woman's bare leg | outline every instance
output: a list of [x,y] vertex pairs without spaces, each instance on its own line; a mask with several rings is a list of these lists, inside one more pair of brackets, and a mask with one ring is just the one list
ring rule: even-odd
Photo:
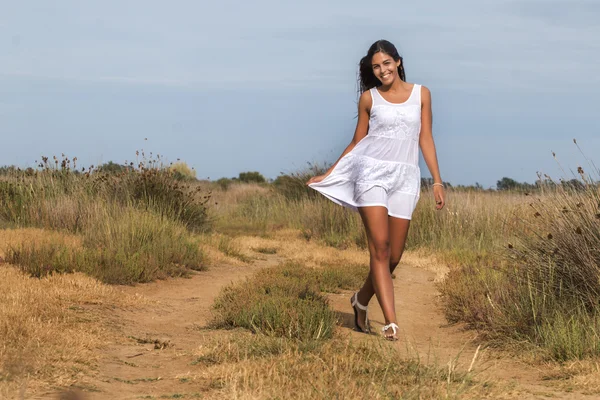
[[[410,223],[410,220],[397,218],[389,216],[388,220],[390,251],[389,270],[391,275],[401,259],[404,250]],[[358,300],[360,304],[367,305],[375,294],[375,290],[372,279],[372,274],[370,270],[367,279],[358,293]],[[359,310],[359,325],[360,323],[363,327],[365,323],[366,312]]]
[[[386,324],[393,323],[397,323],[396,319],[393,284],[390,269],[390,253],[389,224],[387,210],[385,207],[374,206],[372,207],[360,207],[359,210],[361,216],[366,230],[370,254],[370,274],[373,290],[383,311]],[[364,305],[369,304],[361,297],[359,292],[359,302]]]

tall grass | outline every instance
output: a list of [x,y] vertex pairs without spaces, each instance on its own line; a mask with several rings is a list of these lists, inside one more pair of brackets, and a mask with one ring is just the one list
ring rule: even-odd
[[[366,248],[367,241],[363,224],[358,213],[345,209],[325,198],[312,189],[304,187],[304,180],[287,177],[285,189],[275,186],[270,189],[244,185],[232,185],[225,193],[215,186],[213,196],[219,204],[216,228],[221,231],[265,234],[270,230],[284,227],[298,229],[306,239],[319,240],[328,245],[340,248],[355,246]],[[455,191],[449,189],[447,195],[448,206],[442,211],[436,211],[432,191],[424,191],[414,213],[407,243],[407,248],[423,248],[445,254],[448,259],[460,259],[470,255],[491,253],[504,239],[503,233],[508,231],[512,222],[509,218],[511,210],[526,199],[525,195],[518,193],[502,193],[477,191]]]
[[515,209],[512,215],[512,227],[502,255],[503,263],[494,267],[485,265],[468,265],[452,271],[441,287],[445,300],[447,318],[452,321],[464,321],[496,338],[508,338],[527,341],[537,345],[551,358],[561,360],[600,355],[599,337],[600,315],[597,310],[600,299],[600,229],[599,218],[600,197],[598,185],[591,183],[578,190],[562,186],[554,186],[530,199],[527,203]]
[[[436,211],[432,192],[424,190],[411,223],[407,245],[408,249],[422,249],[435,254],[451,266],[450,272],[440,288],[448,321],[465,322],[492,340],[532,343],[550,358],[562,360],[599,354],[600,316],[596,310],[600,300],[600,197],[598,185],[583,176],[584,184],[577,185],[546,182],[533,193],[503,191],[447,190],[447,205],[443,211]],[[228,189],[237,199],[219,210],[221,217],[217,223],[217,227],[225,229],[229,226],[244,227],[244,231],[264,233],[281,227],[296,228],[304,238],[340,248],[348,246],[365,247],[364,229],[358,215],[342,208],[322,197],[309,195],[299,178],[294,183],[290,177],[284,192],[276,186],[270,189],[250,190],[241,186]],[[215,197],[223,195],[216,189]]]
[[6,258],[8,262],[20,266],[22,270],[34,276],[40,277],[55,272],[67,272],[82,271],[107,283],[129,284],[136,282],[144,282],[169,276],[180,276],[188,274],[190,269],[197,270],[203,269],[203,256],[198,246],[181,224],[160,216],[132,208],[121,208],[113,205],[99,208],[103,211],[91,225],[93,229],[84,230],[82,248],[74,248],[62,243],[51,243],[39,244],[31,242],[7,249]]
[[73,232],[80,228],[80,224],[85,223],[87,207],[95,207],[98,201],[105,203],[116,203],[123,206],[131,206],[165,216],[183,223],[188,229],[202,231],[208,229],[210,225],[206,203],[210,197],[210,193],[202,192],[202,187],[179,181],[176,173],[158,164],[157,160],[146,160],[133,167],[114,173],[91,169],[86,172],[81,172],[69,167],[70,160],[66,158],[60,163],[64,167],[54,168],[46,161],[41,164],[41,169],[32,171],[15,171],[0,178],[0,219],[21,226],[33,226],[51,228],[63,228]]
[[83,248],[71,248],[63,244],[43,244],[27,243],[15,248],[7,249],[7,259],[36,277],[55,272],[83,271],[108,283],[130,283],[186,274],[191,269],[203,269],[203,254],[189,232],[208,230],[210,226],[207,204],[210,194],[202,190],[200,186],[181,182],[174,172],[161,166],[157,160],[144,160],[135,167],[131,166],[116,172],[103,172],[99,170],[77,171],[68,158],[56,159],[54,167],[45,157],[39,169],[26,171],[13,170],[0,178],[0,222],[17,227],[37,227],[74,233],[82,237]]

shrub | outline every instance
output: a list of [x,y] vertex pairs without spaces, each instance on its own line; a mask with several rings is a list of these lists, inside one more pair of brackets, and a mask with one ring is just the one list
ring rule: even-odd
[[0,176],[10,176],[20,172],[20,169],[17,167],[13,165],[9,166],[4,166],[0,167]]
[[32,275],[39,276],[55,272],[83,271],[108,283],[129,283],[187,274],[190,269],[201,269],[203,258],[198,246],[191,238],[189,230],[206,231],[210,226],[206,204],[211,194],[203,194],[199,186],[193,187],[177,180],[173,173],[152,160],[143,161],[136,167],[132,164],[122,168],[111,162],[101,168],[75,173],[75,160],[54,158],[54,165],[43,156],[39,168],[35,173],[19,172],[0,181],[0,220],[7,225],[40,227],[53,230],[64,230],[80,235],[83,239],[83,248],[71,248],[63,244],[27,245],[8,250],[8,258]]
[[125,205],[132,203],[143,209],[150,210],[183,223],[190,229],[196,231],[205,231],[209,228],[210,224],[206,205],[210,198],[210,193],[202,194],[200,186],[193,187],[187,184],[183,184],[176,179],[171,171],[160,169],[145,169],[137,170],[120,175],[111,179],[102,176],[98,177],[98,185],[108,198],[113,198]]
[[308,187],[306,183],[311,177],[321,175],[327,171],[328,167],[324,165],[314,164],[309,163],[307,168],[288,174],[283,174],[279,176],[273,181],[273,185],[278,193],[282,194],[287,200],[299,200],[306,197],[315,198],[321,195],[316,191]]
[[180,161],[173,164],[168,169],[173,173],[175,178],[179,180],[196,180],[196,171],[188,166],[186,162]]
[[493,268],[486,266],[466,265],[451,272],[441,286],[447,318],[452,321],[465,321],[498,339],[526,340],[537,345],[552,358],[562,360],[600,354],[599,338],[600,314],[597,310],[597,305],[600,301],[600,255],[598,251],[600,240],[599,210],[600,192],[596,184],[587,184],[585,190],[563,186],[553,186],[550,190],[531,200],[527,205],[516,210],[511,230],[514,236],[500,254],[503,258],[503,263]]
[[[64,229],[64,223],[52,216],[54,204],[83,203],[89,206],[77,208],[84,211],[99,202],[115,202],[125,207],[132,204],[139,208],[182,222],[190,229],[196,231],[206,231],[211,227],[206,204],[210,198],[210,192],[203,192],[200,186],[192,186],[178,181],[175,173],[162,167],[157,160],[146,160],[135,166],[131,163],[125,167],[110,162],[99,169],[91,169],[84,173],[75,173],[74,166],[76,158],[72,160],[65,157],[61,160],[55,157],[54,167],[46,157],[42,157],[41,169],[31,175],[21,172],[0,183],[0,219],[21,226],[37,226]],[[57,222],[60,226],[48,226],[49,222]],[[79,230],[79,224],[75,224],[71,229]],[[80,219],[78,214],[75,219]]]
[[317,282],[313,279],[303,277],[299,274],[290,275],[289,272],[303,267],[296,264],[262,270],[253,277],[241,283],[225,287],[214,303],[215,318],[212,326],[225,328],[242,327],[248,329],[255,333],[261,333],[267,335],[307,341],[331,338],[336,322],[335,314],[328,306],[328,301],[319,291]]
[[124,211],[114,208],[104,215],[98,215],[99,220],[93,224],[94,229],[85,232],[82,248],[74,248],[62,243],[49,243],[38,245],[34,243],[27,243],[17,247],[7,249],[6,261],[20,266],[23,271],[35,277],[42,277],[48,274],[80,271],[97,278],[106,283],[119,284],[129,284],[137,282],[145,282],[170,276],[180,276],[188,274],[190,270],[204,270],[204,257],[197,244],[191,240],[183,227],[174,222],[158,216],[131,208]]
[[234,180],[232,180],[228,178],[221,178],[216,181],[216,182],[220,188],[224,191],[228,190],[233,181]]
[[258,172],[254,171],[250,171],[252,172],[244,172],[240,173],[238,178],[240,182],[247,183],[252,183],[250,182],[258,183],[262,183],[266,182],[266,180],[263,175]]
[[131,166],[123,165],[110,161],[106,163],[101,165],[97,168],[97,172],[100,172],[110,174],[116,174],[131,170],[132,168]]

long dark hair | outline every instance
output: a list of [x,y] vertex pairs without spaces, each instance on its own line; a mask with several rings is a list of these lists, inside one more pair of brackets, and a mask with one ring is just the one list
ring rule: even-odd
[[395,46],[390,42],[386,40],[378,40],[370,46],[366,56],[361,59],[359,63],[358,82],[358,97],[364,92],[374,87],[378,87],[382,84],[375,76],[372,69],[372,58],[376,53],[381,52],[391,56],[396,61],[400,60],[400,65],[398,68],[398,73],[401,80],[406,82],[403,59],[399,54]]

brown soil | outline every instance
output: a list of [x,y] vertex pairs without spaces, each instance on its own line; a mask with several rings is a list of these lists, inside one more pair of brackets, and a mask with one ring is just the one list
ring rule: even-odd
[[[208,375],[203,375],[202,366],[193,364],[194,354],[207,335],[227,335],[227,332],[203,329],[210,318],[210,308],[215,297],[224,285],[249,276],[260,268],[277,264],[281,259],[274,255],[245,266],[215,266],[188,279],[173,279],[123,288],[125,292],[141,294],[150,300],[150,304],[134,311],[118,310],[110,318],[122,333],[122,340],[103,350],[103,358],[97,375],[81,381],[78,386],[86,393],[69,397],[48,393],[38,398],[101,399],[178,398],[178,396],[205,398],[210,397],[211,381]],[[458,326],[448,326],[440,310],[434,281],[440,278],[441,270],[439,266],[432,266],[417,257],[409,256],[396,271],[395,285],[396,303],[402,339],[397,342],[400,350],[411,356],[419,356],[422,361],[433,363],[446,368],[469,369],[477,349],[476,332],[463,330]],[[544,372],[531,365],[490,349],[480,349],[473,365],[477,381],[488,381],[503,388],[501,398],[535,399],[542,398],[557,398],[576,399],[597,397],[571,392],[563,392],[544,379]],[[342,328],[359,340],[366,335],[352,331],[353,316],[349,301],[351,292],[330,295],[331,306],[339,313]],[[376,335],[383,321],[379,306],[375,298],[370,302],[369,315]]]

